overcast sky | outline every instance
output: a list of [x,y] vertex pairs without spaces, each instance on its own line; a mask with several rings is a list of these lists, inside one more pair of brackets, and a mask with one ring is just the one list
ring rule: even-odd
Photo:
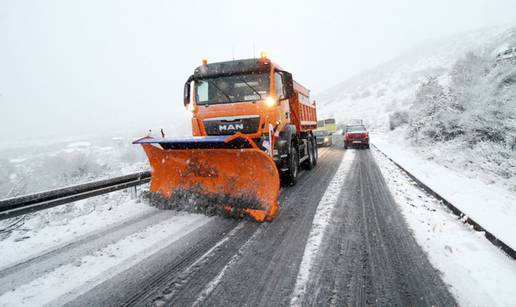
[[294,74],[294,78],[316,93],[366,69],[389,60],[417,43],[485,27],[516,22],[516,0],[402,0],[278,1],[110,1],[106,0],[62,1],[0,1],[0,143],[13,138],[32,138],[103,133],[110,134],[117,130],[134,130],[165,126],[169,129],[175,125],[185,127],[188,120],[182,105],[182,87],[186,79],[205,56],[210,62],[251,57],[266,49],[270,58]]

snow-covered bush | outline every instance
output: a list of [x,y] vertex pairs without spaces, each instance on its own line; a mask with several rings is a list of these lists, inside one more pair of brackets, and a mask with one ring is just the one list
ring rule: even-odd
[[90,154],[78,151],[71,152],[63,152],[51,157],[41,159],[40,167],[34,170],[40,178],[47,178],[56,182],[62,183],[66,185],[77,183],[83,179],[99,177],[103,170],[103,166],[98,163]]
[[411,108],[409,136],[413,137],[416,142],[426,140],[430,142],[439,141],[443,141],[451,139],[458,135],[462,134],[461,128],[455,125],[460,109],[454,106],[452,94],[449,90],[441,85],[437,77],[430,77],[420,85],[416,92],[416,98]]
[[102,175],[108,169],[100,164],[90,155],[85,152],[61,152],[55,155],[45,156],[25,160],[16,167],[11,169],[11,179],[7,182],[0,182],[0,198],[12,197],[65,186],[92,180]]
[[131,144],[130,144],[120,148],[120,153],[119,157],[120,161],[124,163],[131,164],[137,163],[142,161],[146,161],[146,156],[144,152],[140,146],[135,146]]
[[389,115],[389,128],[391,131],[399,127],[408,123],[409,121],[409,113],[406,111],[396,111]]
[[450,84],[446,87],[440,84],[438,78],[429,78],[419,86],[411,112],[409,135],[418,141],[428,142],[445,141],[460,137],[466,142],[469,147],[481,142],[491,142],[500,143],[512,147],[513,137],[515,132],[516,104],[516,84],[513,79],[516,70],[515,66],[502,65],[494,66],[492,60],[470,53],[465,58],[456,62],[450,74],[451,79]]
[[[496,64],[491,57],[469,53],[465,57],[457,61],[451,70],[448,85],[443,85],[437,77],[430,77],[418,87],[410,113],[408,136],[417,146],[448,146],[447,151],[452,149],[475,158],[466,161],[477,161],[476,168],[484,170],[506,179],[510,179],[516,172],[516,137],[516,64]],[[458,157],[454,161],[461,161]]]

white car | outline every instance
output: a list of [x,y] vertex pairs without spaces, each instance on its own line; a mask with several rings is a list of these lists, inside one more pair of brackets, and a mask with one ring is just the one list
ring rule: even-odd
[[332,141],[332,134],[325,130],[317,130],[313,132],[315,136],[317,141],[317,146],[332,146],[333,142]]

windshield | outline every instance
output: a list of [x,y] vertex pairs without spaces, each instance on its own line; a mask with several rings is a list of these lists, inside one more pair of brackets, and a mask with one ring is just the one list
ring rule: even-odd
[[366,131],[366,128],[363,126],[353,126],[351,127],[347,127],[346,131],[347,130],[349,132],[362,131]]
[[265,98],[265,97],[269,91],[269,78],[267,73],[259,73],[257,74],[245,74],[201,79],[196,81],[195,91],[196,95],[196,100],[198,104],[215,104],[233,102],[250,101],[254,101]]
[[330,134],[326,131],[316,131],[314,132],[315,136],[327,136]]

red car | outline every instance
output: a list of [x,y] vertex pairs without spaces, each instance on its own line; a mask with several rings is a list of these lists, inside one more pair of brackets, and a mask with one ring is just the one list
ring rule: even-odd
[[350,147],[369,148],[369,134],[364,125],[354,125],[352,126],[347,126],[344,135],[344,149]]

